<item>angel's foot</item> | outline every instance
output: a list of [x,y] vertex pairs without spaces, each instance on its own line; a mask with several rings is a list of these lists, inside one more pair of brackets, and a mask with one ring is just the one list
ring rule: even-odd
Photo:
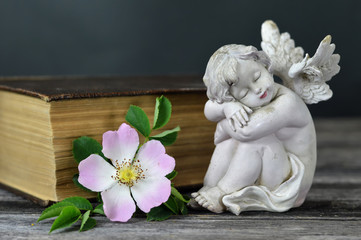
[[188,205],[189,206],[194,209],[201,209],[203,208],[200,204],[199,206],[198,202],[194,199],[199,196],[201,192],[203,192],[207,191],[210,187],[206,186],[204,186],[199,190],[197,191],[199,192],[194,192],[191,194],[192,198],[189,202]]
[[202,192],[208,191],[207,190],[211,188],[207,186],[203,186],[201,189],[196,192],[194,192],[190,195],[194,198],[197,198],[195,197],[200,196],[198,195]]
[[192,209],[199,210],[203,209],[203,207],[199,205],[197,201],[193,198],[191,198],[189,202],[188,201],[187,206],[191,207]]
[[208,209],[209,210],[216,213],[220,213],[224,211],[225,207],[222,202],[222,199],[225,194],[222,190],[217,187],[213,187],[205,191],[199,193],[199,194],[195,199],[196,202],[201,206]]

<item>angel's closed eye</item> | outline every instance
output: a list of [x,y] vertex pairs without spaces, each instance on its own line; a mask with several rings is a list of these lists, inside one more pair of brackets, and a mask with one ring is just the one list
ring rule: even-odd
[[254,80],[252,81],[256,82],[261,76],[261,72],[259,71],[257,72],[256,72],[254,76]]
[[243,89],[240,94],[240,99],[238,100],[241,100],[246,97],[249,91],[248,89]]

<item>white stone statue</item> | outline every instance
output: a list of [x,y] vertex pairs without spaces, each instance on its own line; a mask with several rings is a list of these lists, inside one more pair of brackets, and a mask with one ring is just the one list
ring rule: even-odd
[[[301,205],[304,201],[312,183],[316,162],[316,136],[312,118],[306,105],[328,99],[332,96],[332,92],[326,82],[339,72],[339,55],[333,53],[336,46],[331,43],[331,37],[327,36],[320,44],[314,56],[310,58],[307,53],[303,59],[303,49],[295,46],[288,33],[280,33],[275,23],[267,20],[262,26],[262,51],[258,51],[254,46],[226,45],[217,50],[210,59],[203,79],[206,86],[209,100],[206,104],[204,112],[207,119],[218,123],[214,137],[215,149],[204,180],[204,185],[199,191],[192,194],[191,206],[205,208],[217,214],[226,210],[238,215],[241,211],[260,210],[282,212]],[[283,79],[283,86],[274,82],[273,73]]]

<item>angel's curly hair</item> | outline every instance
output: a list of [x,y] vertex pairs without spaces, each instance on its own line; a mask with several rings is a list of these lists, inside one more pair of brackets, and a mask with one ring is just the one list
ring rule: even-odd
[[238,82],[239,78],[236,73],[236,67],[239,60],[253,60],[262,64],[271,72],[271,63],[270,59],[264,51],[258,51],[256,47],[250,46],[239,45],[233,44],[223,46],[216,51],[211,57],[207,65],[206,71],[203,80],[207,88],[207,95],[209,99],[215,101],[219,103],[228,102],[234,100],[233,96],[229,92],[230,87]]

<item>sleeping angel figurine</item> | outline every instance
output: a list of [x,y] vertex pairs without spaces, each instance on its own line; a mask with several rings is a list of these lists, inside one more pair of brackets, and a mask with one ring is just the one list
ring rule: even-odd
[[[214,139],[215,147],[204,181],[204,185],[198,192],[192,193],[191,207],[205,208],[217,214],[227,210],[237,215],[244,211],[263,210],[277,212],[282,212],[302,205],[311,186],[316,164],[316,136],[313,121],[306,104],[311,104],[330,99],[333,94],[327,83],[340,69],[338,63],[341,57],[337,54],[333,54],[335,47],[329,35],[322,41],[312,59],[307,53],[303,58],[304,50],[296,46],[288,33],[280,33],[275,23],[267,20],[262,26],[262,51],[258,51],[255,47],[234,44],[221,47],[210,57],[203,80],[206,86],[208,99],[204,111],[206,118],[217,123]],[[273,73],[282,79],[283,85],[274,82]]]

